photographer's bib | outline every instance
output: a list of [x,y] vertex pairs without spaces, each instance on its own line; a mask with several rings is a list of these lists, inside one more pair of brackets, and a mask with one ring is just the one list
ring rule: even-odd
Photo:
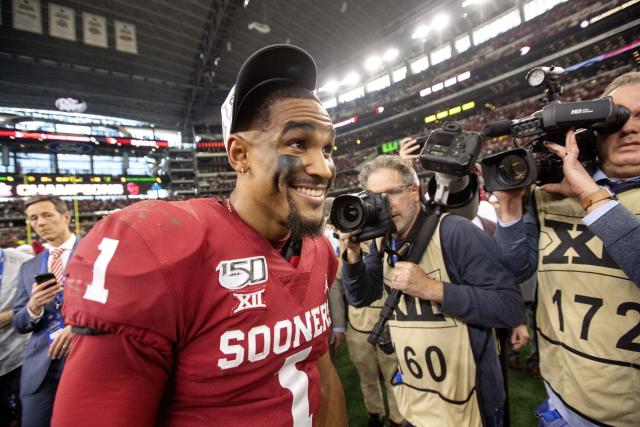
[[[473,355],[466,324],[458,319],[440,312],[438,304],[406,295],[402,295],[393,317],[388,323],[402,377],[402,383],[393,387],[401,414],[415,426],[459,426],[480,427],[482,424],[476,389],[476,365]],[[450,282],[442,255],[439,231],[441,220],[419,264],[422,270],[435,280]],[[390,267],[385,254],[383,277],[386,285],[394,277],[394,268]]]
[[[375,301],[368,306],[359,308],[349,305],[348,308],[348,313],[347,320],[351,328],[357,332],[366,333],[370,333],[378,320],[384,303],[384,298]],[[382,296],[386,298],[386,295]]]
[[[541,373],[545,380],[564,403],[578,413],[598,423],[616,426],[640,426],[640,290],[616,264],[604,250],[602,241],[580,222],[586,214],[576,200],[536,190],[536,208],[540,224],[537,307],[537,323]],[[619,201],[636,215],[640,215],[640,188],[618,194]]]
[[[361,307],[355,307],[351,305],[347,306],[348,313],[347,317],[347,321],[350,327],[357,332],[369,334],[372,330],[378,319],[384,303],[385,294],[381,298],[373,302],[369,306]],[[361,242],[360,246],[363,257],[369,252],[369,245],[365,242]],[[338,276],[342,278],[342,264],[340,264],[338,271]],[[380,247],[380,243],[382,239],[376,239],[377,247]],[[341,249],[341,253],[345,250],[346,246],[342,246]],[[339,257],[340,262],[342,262],[342,257]]]

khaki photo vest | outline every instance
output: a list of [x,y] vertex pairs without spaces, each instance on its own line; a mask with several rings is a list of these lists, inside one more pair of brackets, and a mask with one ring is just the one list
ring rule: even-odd
[[[438,303],[420,299],[403,294],[393,317],[389,322],[391,336],[402,377],[402,384],[393,387],[400,411],[404,418],[417,427],[436,426],[458,426],[481,427],[482,424],[476,389],[476,366],[470,343],[467,325],[459,319],[441,312]],[[442,253],[439,232],[442,217],[419,264],[422,270],[435,280],[448,282],[449,280]],[[394,268],[389,265],[385,253],[383,274],[385,284],[390,282],[394,274]]]
[[[602,424],[623,427],[640,426],[640,290],[616,264],[604,249],[603,242],[580,222],[586,213],[575,199],[535,190],[537,216],[540,224],[537,305],[536,319],[537,323],[541,373],[544,379],[565,404],[578,413]],[[620,202],[636,215],[640,215],[640,188],[621,193],[618,197]]]

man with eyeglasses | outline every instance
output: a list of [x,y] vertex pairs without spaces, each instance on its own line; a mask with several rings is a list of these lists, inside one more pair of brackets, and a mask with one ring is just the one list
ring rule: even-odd
[[391,337],[399,367],[398,374],[394,378],[394,391],[402,416],[414,426],[441,425],[502,426],[505,397],[501,372],[492,328],[512,328],[523,321],[523,302],[514,278],[501,264],[499,251],[493,240],[466,219],[453,215],[443,215],[419,263],[406,262],[427,216],[425,207],[421,204],[416,176],[410,164],[398,156],[380,156],[364,165],[359,176],[360,185],[368,192],[386,193],[396,231],[383,249],[379,240],[371,244],[369,253],[363,259],[359,244],[348,241],[354,233],[340,235],[348,247],[343,255],[343,278],[347,299],[353,306],[366,306],[392,288],[402,291],[401,299],[389,323]]

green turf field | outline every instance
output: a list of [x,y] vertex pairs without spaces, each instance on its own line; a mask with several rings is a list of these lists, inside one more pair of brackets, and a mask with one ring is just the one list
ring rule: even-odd
[[[530,378],[525,370],[520,371],[509,370],[509,392],[511,427],[536,427],[537,423],[532,411],[536,407],[547,397],[542,382]],[[367,412],[363,403],[357,372],[349,359],[345,344],[338,350],[335,363],[345,391],[350,427],[366,427],[368,418]],[[529,349],[524,349],[521,355],[523,362]]]

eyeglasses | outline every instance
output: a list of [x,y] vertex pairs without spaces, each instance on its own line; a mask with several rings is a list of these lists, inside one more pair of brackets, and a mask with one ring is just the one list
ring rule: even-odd
[[393,187],[390,188],[380,193],[375,193],[378,194],[386,194],[387,198],[392,199],[396,199],[403,193],[406,188],[412,188],[414,184],[410,184],[408,185],[404,185]]

